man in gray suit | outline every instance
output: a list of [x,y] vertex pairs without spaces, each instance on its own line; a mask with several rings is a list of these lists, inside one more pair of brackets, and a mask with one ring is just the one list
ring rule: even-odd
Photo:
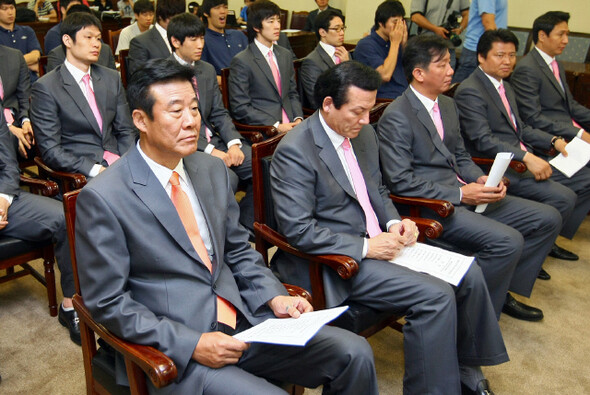
[[186,5],[184,0],[159,0],[156,5],[156,22],[153,28],[135,37],[131,40],[129,48],[128,67],[129,77],[142,65],[149,59],[164,58],[168,58],[172,52],[168,40],[166,30],[170,19],[174,16],[185,12]]
[[248,36],[250,43],[246,50],[239,53],[231,60],[229,82],[230,110],[233,118],[240,122],[251,125],[273,125],[281,132],[287,132],[304,119],[295,81],[293,63],[289,51],[282,47],[272,43],[279,39],[280,27],[280,10],[277,5],[269,1],[258,1],[248,7]]
[[562,136],[567,139],[571,139],[577,136],[590,144],[590,109],[586,108],[574,100],[566,80],[564,65],[554,58],[562,53],[568,42],[569,27],[568,29],[569,13],[553,11],[542,15],[534,21],[532,34],[535,47],[522,59],[518,63],[510,79],[511,83],[514,87],[519,110],[525,123],[556,136]]
[[99,56],[101,44],[100,38],[101,28],[100,22],[91,14],[75,13],[70,15],[62,22],[63,42],[66,49],[66,61],[40,79],[33,85],[31,117],[40,151],[46,164],[56,170],[81,173],[88,177],[94,177],[128,150],[134,142],[136,135],[131,119],[120,77],[116,71],[94,64]]
[[[440,221],[444,229],[441,239],[460,249],[473,253],[482,269],[497,317],[503,312],[518,319],[537,321],[543,318],[542,311],[515,300],[509,291],[528,297],[543,263],[561,227],[561,215],[553,207],[513,196],[506,196],[506,188],[503,183],[493,187],[484,186],[487,177],[471,159],[465,148],[460,132],[458,112],[452,99],[441,94],[449,87],[453,73],[447,41],[435,35],[420,35],[411,39],[405,49],[403,63],[410,87],[386,109],[380,120],[378,129],[382,167],[386,184],[393,193],[404,196],[444,199],[455,205],[454,213],[444,219],[431,210],[423,210],[423,215]],[[482,214],[474,213],[475,205],[490,204]]]
[[[489,387],[480,370],[480,365],[496,365],[508,359],[480,268],[473,263],[457,288],[438,279],[389,262],[406,246],[415,243],[418,232],[412,220],[401,220],[381,180],[377,138],[369,123],[369,111],[374,105],[381,78],[376,71],[358,62],[348,61],[329,69],[319,77],[315,91],[320,109],[285,136],[278,146],[271,163],[271,188],[279,231],[284,234],[290,244],[306,253],[347,255],[359,262],[359,273],[345,282],[332,270],[323,271],[327,307],[354,302],[369,306],[376,310],[405,316],[407,323],[403,326],[405,357],[404,393],[413,394],[439,393],[460,394],[462,383],[472,390]],[[283,280],[309,288],[309,266],[306,261],[291,255],[277,253],[273,262]]]
[[71,340],[79,345],[81,341],[77,314],[73,308],[72,300],[75,290],[73,274],[62,205],[56,200],[28,193],[19,189],[19,177],[20,173],[16,153],[16,137],[9,132],[4,115],[0,111],[0,235],[35,242],[39,242],[52,240],[55,245],[55,255],[61,275],[60,281],[64,298],[59,308],[58,318],[60,323],[69,329]]
[[[515,63],[518,41],[515,35],[507,29],[485,31],[481,37],[477,47],[479,66],[459,87],[454,97],[459,110],[461,127],[468,151],[475,156],[493,158],[499,152],[512,152],[515,159],[525,163],[528,170],[524,173],[517,173],[509,169],[506,174],[510,182],[509,194],[551,205],[561,212],[563,225],[561,234],[569,238],[573,236],[590,209],[590,169],[585,167],[569,178],[546,162],[549,158],[546,152],[554,147],[557,151],[566,154],[566,143],[563,139],[525,124],[520,118],[513,89],[505,79],[511,74]],[[576,255],[555,245],[550,255],[559,258],[573,260],[579,259]]]
[[28,156],[27,151],[31,147],[34,142],[34,135],[29,116],[29,100],[31,87],[29,70],[23,55],[19,50],[0,45],[0,76],[0,83],[2,94],[1,98],[3,105],[0,109],[4,114],[5,119],[9,129],[18,139],[19,153],[25,158]]
[[315,31],[317,26],[315,21],[319,15],[323,12],[330,10],[336,11],[342,15],[342,10],[329,6],[329,0],[315,0],[316,4],[318,5],[318,9],[313,10],[309,13],[304,26],[303,30],[306,31],[311,31],[309,32]]
[[313,95],[315,84],[320,74],[334,65],[350,59],[349,54],[343,45],[344,41],[344,35],[346,28],[342,16],[338,11],[332,10],[327,10],[319,14],[315,21],[315,32],[320,44],[308,55],[303,59],[299,73],[299,82],[301,86],[303,106],[315,110],[321,105],[315,102]]
[[236,130],[227,110],[223,105],[220,91],[217,81],[214,66],[200,59],[204,46],[205,27],[202,21],[195,15],[184,13],[171,18],[167,31],[170,44],[173,51],[171,58],[181,64],[190,66],[195,70],[194,85],[198,95],[202,123],[199,136],[198,150],[222,159],[230,171],[234,193],[237,189],[238,179],[246,184],[246,195],[240,200],[240,223],[253,232],[254,216],[252,182],[252,169],[251,148]]
[[[201,122],[196,94],[191,82],[195,71],[168,59],[150,60],[133,76],[128,87],[134,122],[140,131],[140,141],[111,168],[88,184],[80,193],[77,205],[76,244],[81,287],[86,304],[95,319],[119,336],[133,342],[157,347],[174,361],[178,372],[177,381],[158,391],[150,385],[150,392],[168,394],[209,393],[272,394],[284,393],[264,379],[285,381],[311,387],[323,385],[325,393],[345,394],[378,393],[371,349],[365,340],[349,332],[333,327],[325,327],[302,348],[259,343],[246,344],[231,336],[271,317],[296,317],[312,308],[304,298],[288,296],[284,287],[265,266],[260,255],[248,244],[246,231],[238,224],[238,207],[229,182],[227,167],[220,161],[196,150]],[[125,369],[121,365],[116,373],[124,375]]]

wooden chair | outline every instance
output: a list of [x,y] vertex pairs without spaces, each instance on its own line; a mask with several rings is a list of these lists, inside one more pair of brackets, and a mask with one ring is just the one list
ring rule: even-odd
[[304,28],[309,12],[307,11],[293,11],[291,16],[290,29],[294,29],[301,30]]
[[[262,142],[264,139],[263,135],[270,137],[277,135],[279,131],[273,126],[256,125],[254,126],[241,123],[234,120],[233,123],[239,133],[241,134],[253,143]],[[221,81],[220,88],[221,90],[223,103],[226,109],[230,110],[229,97],[229,88],[228,84],[230,69],[228,68],[221,69]]]
[[62,194],[79,189],[86,185],[87,181],[86,177],[82,174],[78,173],[71,173],[54,170],[44,163],[41,157],[38,156],[33,159],[37,166],[39,175],[43,179],[55,181],[59,185],[59,189]]
[[[322,274],[325,266],[331,268],[326,270],[335,270],[343,280],[351,279],[359,270],[358,262],[347,256],[339,255],[313,255],[307,254],[297,249],[288,243],[285,237],[276,231],[276,224],[270,190],[270,163],[273,154],[284,133],[273,138],[253,145],[252,150],[253,184],[255,207],[255,219],[254,228],[256,240],[256,248],[262,255],[268,266],[268,248],[275,246],[285,252],[307,260],[310,265],[310,277],[312,289],[313,305],[316,310],[325,308],[326,304]],[[349,309],[332,324],[352,331],[366,337],[370,336],[387,326],[401,330],[401,325],[398,321],[399,317],[377,311],[361,304],[351,303]],[[442,227],[437,221],[417,219],[422,235],[426,234],[437,237],[442,233]]]
[[[46,287],[47,291],[49,310],[51,316],[57,316],[57,304],[54,265],[55,260],[53,246],[51,241],[43,242],[30,242],[10,237],[0,235],[0,270],[6,270],[6,274],[0,277],[0,284],[29,274]],[[54,182],[30,178],[21,175],[20,180],[22,186],[28,187],[31,192],[49,197],[55,196],[58,192],[58,185]],[[43,259],[44,271],[44,275],[42,275],[28,263],[36,259]],[[15,271],[16,266],[19,266],[23,270]]]
[[114,55],[117,47],[120,34],[122,30],[123,29],[120,29],[116,30],[108,30],[108,43]]
[[123,87],[127,89],[127,82],[129,77],[128,72],[128,60],[129,50],[127,49],[125,50],[120,50],[119,53],[118,58],[120,66],[120,71],[122,82]]
[[280,9],[280,16],[281,30],[282,30],[286,29],[288,16],[289,11],[284,9]]
[[39,67],[38,74],[39,72],[39,77],[41,77],[46,74],[46,70],[48,61],[48,56],[44,55],[39,58]]

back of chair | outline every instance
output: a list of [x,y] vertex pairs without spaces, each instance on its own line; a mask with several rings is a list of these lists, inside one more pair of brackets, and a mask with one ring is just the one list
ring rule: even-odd
[[117,30],[108,30],[108,43],[112,51],[114,55],[118,44],[119,37],[122,30],[123,29],[119,29]]
[[119,53],[120,72],[122,81],[123,88],[127,88],[128,72],[128,60],[129,50],[127,49],[125,50],[120,50]]
[[39,70],[38,72],[40,77],[42,77],[46,72],[47,65],[48,61],[48,56],[41,56],[39,59]]
[[228,85],[230,69],[228,68],[225,68],[221,69],[221,79],[220,88],[222,96],[222,100],[225,108],[228,110],[230,109],[229,100],[229,89]]
[[81,295],[80,285],[79,281],[77,263],[75,252],[75,228],[76,206],[77,199],[80,189],[63,194],[63,200],[64,212],[65,216],[67,232],[70,248],[70,253],[75,284],[76,294]]
[[287,28],[287,23],[288,15],[289,11],[284,9],[280,9],[280,16],[281,30],[283,30]]
[[293,11],[291,16],[290,29],[295,29],[302,30],[305,26],[306,21],[309,14],[309,12],[307,11]]

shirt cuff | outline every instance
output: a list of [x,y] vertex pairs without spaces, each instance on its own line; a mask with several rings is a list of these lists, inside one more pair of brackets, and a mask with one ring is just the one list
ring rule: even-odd
[[7,195],[9,194],[0,193],[0,198],[3,198],[7,200],[9,204],[9,206],[11,205],[14,197],[14,195]]
[[303,121],[303,117],[297,117],[293,120],[295,121],[299,120],[298,119],[302,121]]
[[25,122],[29,122],[30,124],[30,119],[28,117],[24,117],[21,121],[21,127]]
[[462,199],[462,195],[463,197],[461,186],[459,189],[460,194],[460,198],[459,200],[461,203]]
[[391,226],[396,224],[402,221],[398,220],[399,219],[393,219],[388,222],[387,221],[386,228],[387,232]]
[[208,144],[204,151],[205,153],[210,154],[211,154],[214,149],[215,148],[213,144]]
[[99,174],[102,167],[102,165],[100,164],[94,164],[89,173],[89,177],[95,177]]
[[584,131],[584,129],[580,129],[576,136],[577,137],[581,139],[583,135]]
[[368,239],[366,238],[364,238],[363,245],[362,255],[362,259],[366,258],[366,256],[368,252]]
[[278,128],[278,127],[280,123],[280,121],[278,121],[274,124],[273,125],[274,128]]
[[239,145],[240,150],[242,147],[242,143],[240,139],[232,139],[234,140],[230,140],[227,144],[227,147],[228,149],[235,145]]

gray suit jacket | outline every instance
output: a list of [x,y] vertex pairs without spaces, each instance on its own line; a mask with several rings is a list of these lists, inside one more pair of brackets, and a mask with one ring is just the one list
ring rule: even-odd
[[498,92],[490,80],[481,69],[477,68],[468,78],[461,83],[454,96],[459,112],[462,132],[466,147],[472,156],[494,158],[498,152],[512,152],[516,160],[522,161],[525,153],[520,146],[521,141],[529,150],[532,148],[541,151],[550,149],[553,135],[525,124],[520,117],[514,92],[509,82],[503,81],[505,92],[513,114],[516,120],[517,130],[513,128],[511,119],[505,108]]
[[273,49],[281,77],[282,95],[280,95],[275,83],[272,72],[266,58],[257,47],[255,43],[250,43],[247,49],[239,53],[232,59],[230,67],[229,84],[230,110],[233,118],[240,122],[252,125],[273,125],[282,119],[282,110],[284,108],[291,122],[298,117],[303,117],[302,109],[295,81],[293,63],[289,50],[274,44]]
[[318,44],[314,50],[303,59],[299,73],[299,83],[301,87],[300,91],[303,92],[302,98],[303,106],[316,110],[322,103],[316,103],[314,96],[314,88],[317,80],[321,73],[336,65],[333,60],[319,44]]
[[128,72],[130,76],[143,64],[149,59],[168,58],[171,53],[158,30],[154,27],[143,33],[133,38],[130,43],[128,61]]
[[29,101],[31,86],[29,70],[22,54],[19,50],[0,45],[0,73],[4,90],[3,107],[11,109],[14,115],[16,125],[19,127],[23,119],[29,117]]
[[120,155],[124,154],[134,143],[136,135],[120,77],[116,71],[97,65],[91,65],[91,73],[97,104],[102,117],[102,133],[82,91],[66,67],[63,64],[41,78],[33,85],[31,117],[38,145],[44,161],[53,169],[71,172],[77,172],[88,175],[93,165],[98,164],[107,165],[103,160],[104,150]]
[[456,205],[460,204],[460,184],[456,176],[460,176],[467,183],[474,182],[483,174],[482,170],[474,164],[465,148],[460,132],[458,111],[452,99],[442,95],[438,96],[438,101],[445,133],[443,143],[427,110],[409,87],[402,95],[388,106],[378,124],[378,133],[380,145],[381,164],[385,183],[392,192],[398,195],[430,198],[447,200]]
[[[100,52],[98,60],[95,64],[107,67],[111,69],[116,70],[115,60],[113,54],[112,50],[108,44],[102,43]],[[63,63],[66,58],[66,56],[62,46],[60,45],[51,50],[48,54],[48,60],[46,70],[47,73],[54,69],[59,65]]]
[[[202,333],[214,331],[217,327],[216,296],[221,296],[233,304],[251,324],[256,324],[274,315],[265,303],[279,294],[286,295],[286,290],[265,266],[259,254],[249,246],[247,232],[238,223],[239,209],[229,184],[227,170],[223,162],[202,153],[197,153],[184,159],[185,169],[194,187],[210,231],[214,253],[212,275],[199,258],[168,195],[135,146],[129,152],[98,177],[92,180],[80,193],[77,204],[76,243],[81,287],[86,305],[95,319],[119,336],[130,341],[155,347],[170,357],[176,365],[180,382]],[[118,366],[118,373],[125,374],[124,366]]]
[[[337,153],[323,128],[317,112],[288,133],[279,144],[273,157],[271,167],[271,189],[279,231],[285,236],[290,244],[307,253],[316,254],[340,254],[349,256],[358,261],[362,261],[362,251],[367,228],[364,212],[348,179]],[[365,126],[357,138],[352,140],[352,145],[367,186],[369,198],[382,228],[391,220],[400,218],[388,196],[388,192],[381,181],[378,158],[378,143],[372,126]],[[308,263],[296,257],[277,253],[274,262],[282,276],[288,281],[310,289]],[[324,279],[327,307],[335,306],[343,302],[350,293],[350,282],[343,281],[333,270],[324,270]]]
[[15,136],[9,131],[2,111],[0,111],[0,193],[16,196],[20,194],[19,182],[20,172],[17,161],[16,150],[17,149]]
[[[320,12],[319,9],[314,9],[309,13],[304,26],[303,30],[306,31],[314,32],[315,30],[315,20]],[[328,9],[336,11],[342,14],[341,10],[330,6],[328,6]]]
[[590,110],[575,101],[567,84],[564,67],[559,61],[560,78],[564,86],[565,92],[561,87],[552,72],[536,49],[532,49],[523,59],[518,62],[510,79],[516,93],[516,97],[520,113],[525,123],[554,135],[559,135],[570,139],[576,136],[579,130],[572,122],[572,118],[586,130],[590,130]]

